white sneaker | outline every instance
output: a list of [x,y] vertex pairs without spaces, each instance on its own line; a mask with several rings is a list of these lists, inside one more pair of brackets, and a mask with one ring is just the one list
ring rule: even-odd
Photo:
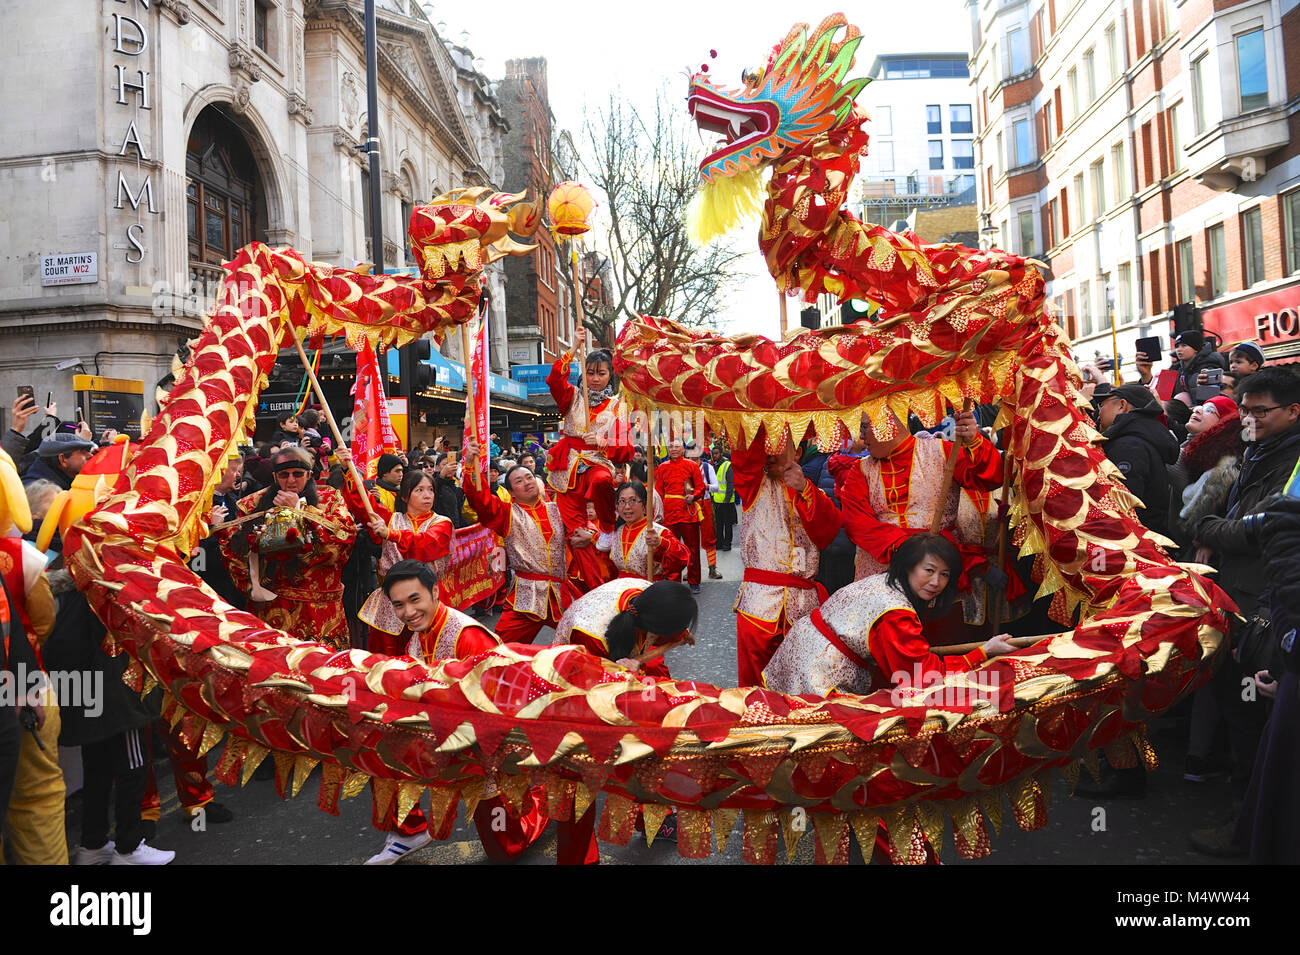
[[131,854],[124,854],[114,851],[110,863],[112,865],[167,865],[175,859],[175,852],[170,850],[160,850],[149,846],[142,841]]
[[106,865],[110,863],[116,846],[112,840],[108,840],[103,847],[96,849],[89,849],[83,846],[78,846],[73,862],[74,865]]
[[385,845],[381,851],[367,860],[365,865],[388,865],[393,863],[428,844],[432,841],[427,829],[413,836],[406,836],[396,832],[391,832],[387,834]]

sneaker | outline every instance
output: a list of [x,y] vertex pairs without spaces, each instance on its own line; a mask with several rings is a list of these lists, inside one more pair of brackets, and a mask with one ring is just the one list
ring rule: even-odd
[[184,821],[193,821],[202,811],[206,823],[220,824],[230,822],[235,818],[233,812],[222,804],[214,801],[200,806],[185,808],[182,813]]
[[712,580],[719,580],[723,579],[723,575],[718,572],[715,566],[710,566],[708,576]]
[[692,594],[698,594],[702,591],[699,584],[695,584],[690,587]]
[[411,836],[407,836],[396,832],[391,832],[387,834],[385,845],[381,851],[367,860],[365,865],[390,865],[413,852],[429,844],[432,840],[430,834],[426,830]]
[[1229,767],[1220,760],[1189,755],[1186,759],[1185,765],[1184,780],[1197,783],[1202,783],[1214,778],[1219,778],[1228,775]]
[[97,849],[89,849],[83,846],[77,848],[73,862],[74,865],[108,865],[114,855],[115,845],[113,841],[109,839],[104,846]]
[[167,865],[175,859],[175,851],[161,850],[148,846],[146,842],[141,842],[132,853],[126,854],[114,851],[110,861],[110,865]]
[[656,841],[663,840],[676,844],[678,840],[678,832],[677,817],[674,810],[664,820],[656,836]]

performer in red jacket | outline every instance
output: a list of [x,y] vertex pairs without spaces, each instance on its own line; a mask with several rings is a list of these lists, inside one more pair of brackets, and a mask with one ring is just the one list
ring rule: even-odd
[[[428,564],[417,560],[402,560],[390,567],[385,582],[385,593],[412,638],[405,651],[431,665],[449,658],[464,658],[491,651],[500,644],[498,638],[473,618],[440,602],[438,578]],[[491,793],[479,803],[473,818],[487,856],[497,861],[508,861],[518,857],[542,834],[548,822],[540,810],[539,793],[531,790],[525,795],[524,810],[518,818],[511,818],[500,795]],[[367,864],[390,864],[431,841],[424,816],[418,804],[399,826],[395,817],[396,805],[390,805],[382,819],[375,819],[376,827],[388,832],[383,849],[368,860]],[[445,839],[450,832],[438,834]]]
[[607,551],[619,578],[649,579],[649,555],[653,549],[655,561],[655,580],[678,580],[689,559],[686,549],[667,527],[657,522],[651,527],[646,514],[647,492],[644,484],[635,479],[622,484],[618,489],[616,504],[621,523],[613,532],[600,536],[596,546],[603,551]]
[[[434,478],[426,472],[412,470],[402,478],[396,496],[396,511],[390,511],[372,494],[371,505],[375,518],[368,517],[359,491],[348,477],[345,481],[344,495],[350,511],[359,522],[367,522],[371,539],[382,545],[378,569],[380,587],[370,594],[358,612],[358,617],[369,626],[368,648],[370,652],[397,655],[406,653],[409,636],[383,590],[384,577],[393,565],[404,559],[414,559],[430,564],[439,579],[449,566],[454,530],[452,522],[432,510],[435,497]],[[348,474],[349,451],[341,449],[338,454]]]
[[558,504],[542,500],[539,482],[525,466],[518,465],[506,472],[505,483],[511,494],[511,503],[507,504],[483,486],[476,486],[473,481],[479,449],[476,441],[468,439],[464,449],[464,474],[462,486],[468,502],[477,514],[481,523],[503,537],[509,566],[514,572],[514,582],[506,600],[506,607],[497,623],[497,633],[504,642],[531,643],[544,626],[554,626],[577,593],[568,579],[567,535]]
[[655,467],[656,491],[662,493],[664,504],[664,522],[680,542],[684,545],[688,555],[687,580],[693,593],[699,593],[701,577],[700,548],[700,510],[696,502],[706,496],[705,481],[698,465],[684,456],[685,448],[682,440],[672,440],[668,446],[668,461]]
[[[604,349],[589,354],[585,359],[584,372],[587,388],[588,407],[582,407],[581,396],[569,381],[573,352],[566,352],[552,367],[547,384],[563,418],[561,438],[549,452],[547,481],[556,493],[566,529],[571,533],[587,525],[586,502],[595,505],[596,519],[602,532],[612,531],[616,518],[614,504],[614,465],[632,461],[633,450],[628,440],[625,416],[612,372],[612,356]],[[582,348],[586,338],[585,328],[575,331],[575,347]]]
[[740,544],[745,570],[734,609],[737,615],[737,651],[739,683],[744,687],[761,684],[762,672],[793,623],[827,599],[825,589],[815,582],[820,550],[827,548],[843,524],[841,517],[830,498],[805,477],[788,440],[780,455],[768,454],[765,448],[765,429],[760,429],[749,446],[734,448],[731,461],[736,491],[744,505]]

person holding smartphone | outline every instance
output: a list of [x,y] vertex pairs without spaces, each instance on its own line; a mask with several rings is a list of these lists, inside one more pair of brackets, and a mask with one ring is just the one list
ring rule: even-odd
[[65,432],[57,432],[40,443],[37,449],[37,458],[22,477],[25,485],[41,479],[52,481],[63,490],[70,490],[73,481],[85,464],[98,449],[93,442],[77,434]]

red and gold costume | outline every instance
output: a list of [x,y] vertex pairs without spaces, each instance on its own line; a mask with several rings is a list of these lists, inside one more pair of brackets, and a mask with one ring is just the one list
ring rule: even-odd
[[[555,645],[567,644],[580,645],[590,653],[609,659],[610,653],[606,638],[608,627],[618,614],[628,609],[629,603],[651,585],[649,580],[627,577],[607,583],[576,600],[565,612],[556,628]],[[562,864],[596,864],[599,858],[594,832],[596,811],[594,803],[582,817],[558,823],[557,863]],[[643,666],[643,672],[654,679],[671,679],[666,663],[661,657]],[[649,635],[639,629],[630,656],[636,656],[649,648]],[[677,635],[666,635],[663,639],[670,643]]]
[[[342,570],[348,559],[356,536],[355,525],[341,493],[327,485],[315,484],[316,503],[302,505],[313,538],[310,548],[305,548],[290,559],[279,559],[279,555],[261,560],[260,575],[263,586],[277,594],[273,600],[264,602],[249,600],[249,609],[270,626],[284,630],[299,639],[325,642],[341,649],[349,645],[349,631],[342,603]],[[233,582],[245,594],[251,590],[248,560],[250,542],[247,536],[255,533],[250,522],[223,532],[220,549]],[[264,508],[264,494],[252,494],[239,501],[240,516],[246,516]]]
[[[394,564],[403,559],[415,559],[429,564],[440,580],[449,566],[454,527],[450,520],[433,512],[418,516],[403,512],[393,512],[372,497],[372,509],[388,524],[388,537],[381,541],[370,535],[382,548],[378,566],[379,585],[367,598],[358,612],[358,617],[369,626],[368,648],[371,652],[395,655],[406,654],[409,632],[398,618],[382,586],[384,578]],[[349,481],[345,486],[345,495],[349,508],[358,520],[366,520],[365,506]]]
[[506,600],[506,607],[497,623],[497,633],[504,642],[531,643],[543,627],[557,625],[561,615],[577,594],[568,577],[567,536],[557,503],[539,500],[530,506],[514,501],[509,504],[475,484],[467,472],[462,486],[468,501],[478,515],[481,523],[503,537],[508,564],[514,573],[514,581]]
[[584,594],[617,577],[617,572],[606,552],[598,548],[597,544],[602,535],[597,523],[589,520],[585,528],[591,535],[590,542],[584,546],[578,546],[571,543],[569,549],[569,579],[579,594]]
[[[676,459],[671,459],[655,467],[656,493],[662,493],[664,512],[663,521],[684,546],[688,556],[687,581],[691,586],[698,586],[701,579],[700,548],[700,509],[697,501],[705,495],[705,483],[699,465],[683,456]],[[694,498],[688,502],[686,493],[688,485]]]
[[[621,525],[609,534],[602,535],[596,545],[600,550],[607,551],[618,578],[649,579],[649,549],[646,537],[648,521],[644,518],[638,521]],[[655,571],[654,580],[679,580],[682,569],[687,566],[689,556],[685,547],[668,528],[657,522],[654,526],[660,537],[659,543],[655,550]]]
[[711,495],[716,486],[716,470],[712,468],[711,462],[705,462],[699,457],[691,458],[700,469],[702,476],[706,474],[705,463],[709,468],[708,473],[714,474],[715,480],[711,486],[706,479],[704,487],[696,493],[696,504],[700,517],[700,538],[706,564],[711,568],[716,567],[716,532]]
[[935,655],[922,631],[921,621],[907,596],[887,582],[887,575],[879,574],[843,587],[808,616],[796,621],[764,670],[763,681],[768,688],[781,693],[827,696],[837,692],[864,695],[892,685],[922,686],[924,675],[967,671],[988,659],[981,648],[963,655]]
[[616,519],[614,501],[614,464],[632,461],[633,450],[621,425],[625,417],[620,399],[616,395],[593,400],[588,409],[582,407],[581,396],[569,381],[572,352],[566,352],[552,367],[546,381],[563,419],[560,439],[548,454],[548,482],[556,494],[566,528],[571,532],[587,525],[586,503],[590,501],[595,507],[597,521],[603,531],[613,530]]
[[760,685],[763,670],[792,624],[825,601],[825,590],[814,581],[818,568],[820,550],[829,546],[843,522],[830,497],[808,480],[798,493],[764,473],[767,457],[762,430],[748,446],[733,449],[731,461],[737,495],[744,503],[740,545],[745,571],[734,608],[737,615],[737,655],[740,686]]

